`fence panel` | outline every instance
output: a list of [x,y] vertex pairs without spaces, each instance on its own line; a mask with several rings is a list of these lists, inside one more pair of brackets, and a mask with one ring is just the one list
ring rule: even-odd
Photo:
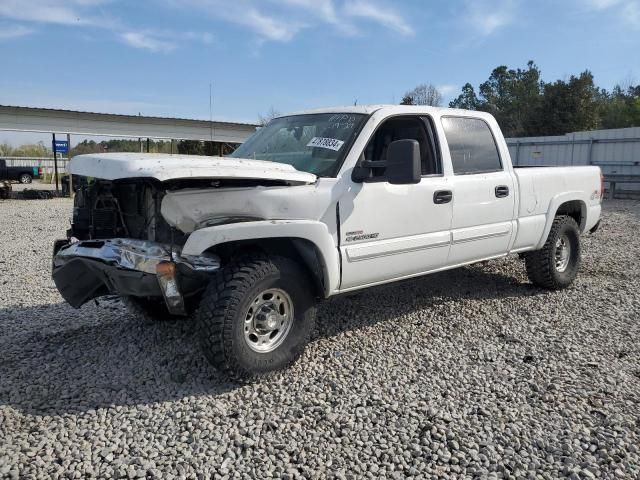
[[[42,167],[44,173],[51,174],[54,172],[54,161],[53,157],[1,157],[6,160],[7,166],[19,166]],[[58,166],[59,174],[66,173],[68,160],[65,158],[61,158],[57,160]]]
[[[574,132],[561,136],[508,138],[507,142],[514,165],[520,166],[531,165],[566,166],[575,165],[595,165],[600,166],[605,176],[616,175],[640,176],[640,126],[631,128]],[[640,183],[626,183],[622,188],[629,191],[640,192]]]

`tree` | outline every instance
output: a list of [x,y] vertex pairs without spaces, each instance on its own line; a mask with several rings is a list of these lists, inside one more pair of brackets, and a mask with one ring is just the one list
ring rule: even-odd
[[258,119],[258,123],[260,126],[264,126],[274,119],[282,115],[279,111],[275,110],[273,106],[270,107],[270,108],[264,116],[263,115],[259,115]]
[[595,87],[593,76],[590,71],[586,70],[577,77],[572,75],[567,82],[560,80],[544,85],[544,93],[539,109],[537,128],[537,135],[561,135],[570,132],[595,129],[598,125],[598,110],[597,99],[600,91]]
[[12,156],[13,148],[10,144],[6,143],[2,143],[1,145],[0,143],[0,155],[3,156]]
[[[112,139],[99,142],[92,140],[85,140],[75,145],[71,150],[70,155],[72,156],[91,153],[116,152],[140,152],[142,150],[146,152],[147,143],[146,139]],[[149,149],[150,153],[172,153],[172,148],[171,141],[159,140],[160,141],[149,140]]]
[[400,105],[415,105],[415,102],[412,96],[408,94],[405,94],[402,99],[400,103]]
[[542,96],[543,84],[540,70],[533,61],[529,61],[524,69],[510,69],[504,65],[496,67],[491,73],[488,79],[479,86],[478,95],[470,83],[463,85],[461,94],[450,103],[450,107],[482,111],[490,113],[495,117],[506,137],[534,135],[538,124],[539,107]]
[[466,83],[462,88],[462,93],[454,100],[450,102],[449,106],[452,108],[456,108],[470,110],[478,110],[480,103],[479,99],[476,95],[474,88],[470,83]]
[[478,109],[493,114],[506,136],[525,136],[535,129],[538,120],[536,116],[541,98],[542,89],[541,72],[533,61],[528,61],[526,69],[510,69],[506,66],[500,66],[493,70],[488,80],[479,86],[480,99]]
[[635,86],[630,85],[625,89],[618,85],[616,85],[610,94],[605,90],[601,90],[597,100],[599,105],[599,123],[598,128],[622,128],[636,126],[640,126],[640,85]]
[[44,142],[41,141],[36,144],[29,144],[21,145],[20,147],[14,148],[11,154],[12,156],[23,157],[48,157],[52,155],[51,150],[45,146]]
[[178,153],[182,154],[195,155],[205,155],[204,146],[204,142],[195,140],[181,140],[177,145],[177,149]]
[[438,107],[442,105],[442,95],[434,85],[430,84],[421,84],[414,88],[413,90],[406,92],[401,102],[402,105],[426,105]]

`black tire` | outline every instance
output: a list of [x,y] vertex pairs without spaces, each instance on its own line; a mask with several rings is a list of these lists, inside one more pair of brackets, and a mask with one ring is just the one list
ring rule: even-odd
[[[297,360],[303,352],[315,325],[315,298],[306,272],[297,264],[287,258],[257,254],[248,254],[231,261],[212,279],[203,296],[195,318],[204,354],[213,366],[238,378],[246,379],[285,368]],[[246,323],[250,309],[256,298],[269,289],[279,289],[288,295],[293,306],[292,318],[288,332],[283,336],[282,343],[270,352],[256,352],[245,337]]]
[[24,173],[19,175],[19,182],[22,184],[31,184],[32,182],[32,176],[28,174]]
[[[580,233],[579,228],[575,220],[568,216],[557,216],[554,220],[547,239],[542,249],[527,253],[525,257],[526,268],[528,277],[532,283],[540,287],[553,290],[563,289],[572,284],[576,277],[580,266]],[[568,263],[565,269],[560,271],[557,265],[556,253],[558,252],[558,242],[564,240],[569,246]]]
[[135,316],[143,319],[149,322],[158,322],[175,320],[184,318],[184,317],[173,315],[169,313],[163,298],[151,298],[127,296],[123,296],[121,299],[122,303],[126,306],[130,313]]

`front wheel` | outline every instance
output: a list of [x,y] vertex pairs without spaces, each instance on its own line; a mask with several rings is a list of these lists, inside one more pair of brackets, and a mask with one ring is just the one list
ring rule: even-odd
[[527,274],[532,283],[543,288],[558,290],[568,287],[576,278],[580,263],[580,233],[579,228],[575,220],[568,216],[557,216],[554,220],[547,239],[542,249],[526,253],[525,259]]
[[19,182],[22,184],[28,184],[32,183],[32,176],[28,174],[21,174],[19,177]]
[[303,352],[314,326],[315,318],[315,300],[305,271],[296,263],[286,258],[256,254],[244,256],[232,261],[212,279],[203,297],[195,318],[205,356],[215,367],[229,372],[238,377],[250,377],[285,368],[294,362]]

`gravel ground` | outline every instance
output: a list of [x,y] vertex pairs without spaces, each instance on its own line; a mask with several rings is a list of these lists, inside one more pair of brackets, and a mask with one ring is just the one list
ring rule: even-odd
[[71,205],[67,199],[0,202],[0,477],[19,478],[149,477],[318,478],[462,478],[640,478],[640,201],[607,202],[602,229],[594,236],[585,236],[582,272],[573,287],[557,294],[539,290],[527,282],[522,263],[514,257],[334,299],[321,305],[316,336],[301,360],[292,368],[259,383],[240,386],[221,375],[203,360],[190,322],[147,324],[127,313],[118,301],[103,301],[74,310],[63,303],[49,276],[51,242],[64,234]]

